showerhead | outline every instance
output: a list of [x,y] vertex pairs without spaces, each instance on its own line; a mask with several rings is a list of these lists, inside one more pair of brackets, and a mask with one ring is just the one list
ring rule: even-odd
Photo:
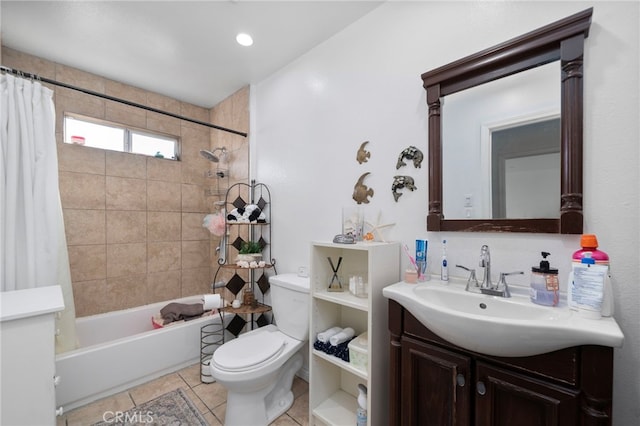
[[[199,151],[201,156],[210,161],[216,163],[220,161],[224,161],[226,160],[227,152],[225,147],[221,147],[223,148],[217,148],[213,150],[213,152],[204,149]],[[217,151],[221,151],[220,157],[216,156],[215,153]]]

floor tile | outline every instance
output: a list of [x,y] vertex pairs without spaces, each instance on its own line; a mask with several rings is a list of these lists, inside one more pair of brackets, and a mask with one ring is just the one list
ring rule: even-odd
[[138,386],[129,390],[129,392],[135,404],[139,405],[152,400],[166,393],[179,388],[188,389],[189,387],[185,381],[177,373],[173,373]]
[[135,407],[135,405],[128,392],[122,392],[78,408],[69,412],[66,416],[67,426],[86,426],[113,417],[113,412],[123,412]]
[[[226,410],[226,403],[227,391],[220,383],[201,383],[200,378],[200,364],[198,363],[183,369],[135,387],[128,390],[73,410],[58,419],[56,426],[86,426],[107,419],[110,413],[118,411],[126,411],[175,389],[182,388],[210,426],[223,426]],[[308,383],[302,379],[295,377],[292,386],[292,391],[294,395],[294,402],[288,411],[273,422],[269,426],[308,426]]]

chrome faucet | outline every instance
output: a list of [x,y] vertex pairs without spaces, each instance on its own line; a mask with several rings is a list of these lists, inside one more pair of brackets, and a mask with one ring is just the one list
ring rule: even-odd
[[484,289],[490,289],[493,287],[491,283],[491,263],[489,246],[484,244],[481,248],[480,258],[479,265],[480,267],[484,268],[483,278],[480,286],[481,290]]

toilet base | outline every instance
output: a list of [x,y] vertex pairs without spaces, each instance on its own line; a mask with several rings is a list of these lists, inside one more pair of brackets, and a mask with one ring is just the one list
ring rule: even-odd
[[303,357],[298,351],[281,367],[280,374],[275,383],[260,391],[249,393],[244,393],[228,391],[226,412],[224,426],[266,426],[284,413],[292,406],[294,398],[291,389],[295,373],[302,367]]

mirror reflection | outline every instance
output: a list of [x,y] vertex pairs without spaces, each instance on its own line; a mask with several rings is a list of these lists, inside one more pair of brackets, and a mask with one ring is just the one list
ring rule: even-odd
[[560,101],[561,85],[559,60],[516,74],[445,96],[442,105],[443,214],[446,219],[487,219],[558,218],[560,211],[560,139]]

